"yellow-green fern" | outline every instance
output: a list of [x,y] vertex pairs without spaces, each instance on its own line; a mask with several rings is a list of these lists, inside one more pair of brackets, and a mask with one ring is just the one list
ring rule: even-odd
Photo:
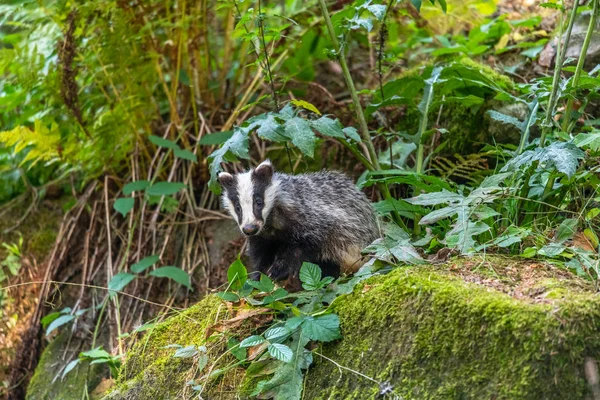
[[20,153],[27,149],[29,150],[22,161],[21,165],[31,161],[30,167],[40,161],[47,162],[55,161],[59,158],[60,140],[60,136],[57,130],[57,126],[53,124],[50,129],[42,124],[39,120],[35,120],[34,131],[24,126],[19,126],[9,131],[0,132],[0,142],[8,147],[14,146],[14,153]]

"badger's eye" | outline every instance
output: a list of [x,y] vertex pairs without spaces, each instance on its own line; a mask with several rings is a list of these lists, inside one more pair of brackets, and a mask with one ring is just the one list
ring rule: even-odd
[[261,207],[264,205],[262,198],[258,197],[256,199],[255,197],[255,202],[256,206]]
[[241,211],[241,207],[240,204],[236,204],[235,206],[235,210],[237,213],[241,213],[242,209]]

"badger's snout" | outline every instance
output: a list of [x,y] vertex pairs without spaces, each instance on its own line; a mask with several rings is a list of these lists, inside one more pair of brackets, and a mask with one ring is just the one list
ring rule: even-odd
[[247,224],[242,227],[242,232],[247,236],[252,236],[258,233],[260,229],[259,225],[251,223],[252,224]]

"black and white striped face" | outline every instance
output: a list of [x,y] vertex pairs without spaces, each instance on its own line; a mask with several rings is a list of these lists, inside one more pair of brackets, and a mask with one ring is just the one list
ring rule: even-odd
[[218,180],[224,190],[222,200],[225,207],[238,223],[240,229],[244,235],[251,236],[259,234],[262,229],[269,214],[274,204],[276,194],[277,184],[273,182],[274,168],[269,160],[263,162],[254,169],[247,172],[233,175],[225,172],[219,173]]

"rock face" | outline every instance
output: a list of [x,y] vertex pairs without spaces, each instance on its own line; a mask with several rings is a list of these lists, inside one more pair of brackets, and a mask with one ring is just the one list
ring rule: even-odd
[[[587,31],[591,16],[591,12],[586,12],[577,16],[577,18],[574,24],[569,43],[566,52],[566,58],[571,57],[577,59],[580,57],[583,44]],[[600,22],[597,23],[590,42],[585,61],[584,68],[588,72],[593,69],[596,65],[600,64]]]
[[[589,284],[553,267],[498,258],[491,261],[454,261],[442,266],[399,268],[386,275],[372,278],[357,287],[352,294],[337,299],[332,307],[340,317],[343,339],[317,349],[324,357],[314,356],[315,365],[307,372],[304,399],[369,399],[390,391],[407,399],[585,399],[592,393],[584,372],[593,370],[600,353],[600,300]],[[179,399],[197,396],[186,382],[211,372],[220,371],[203,389],[203,398],[235,399],[247,398],[252,386],[244,376],[245,372],[226,351],[224,339],[207,338],[207,328],[228,317],[231,306],[211,295],[184,312],[158,325],[130,350],[116,386],[108,395],[107,399]],[[169,344],[208,346],[209,361],[206,367],[198,367],[198,360],[173,358],[174,349],[164,347]],[[251,328],[239,326],[226,333],[242,338],[252,334]]]

